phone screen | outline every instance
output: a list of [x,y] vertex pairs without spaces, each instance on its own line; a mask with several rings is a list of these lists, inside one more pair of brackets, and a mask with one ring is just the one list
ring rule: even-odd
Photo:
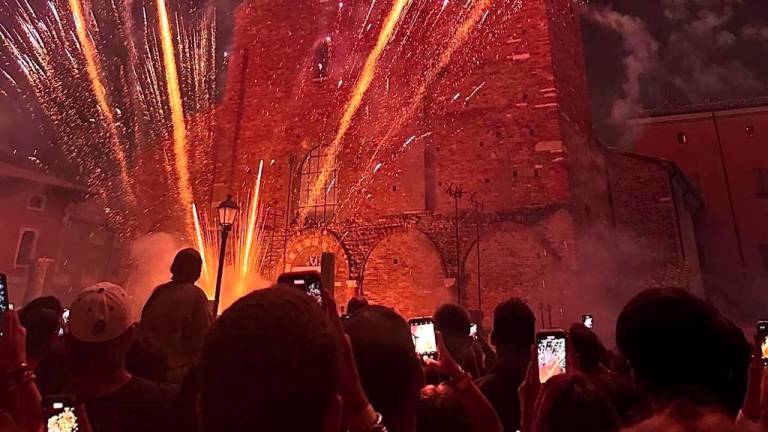
[[586,315],[582,315],[582,322],[584,326],[590,329],[594,328],[593,327],[593,316],[590,314],[584,314]]
[[761,351],[763,363],[766,366],[768,366],[768,321],[759,321],[757,324],[757,331],[758,339],[761,345]]
[[319,273],[314,271],[312,272],[284,273],[278,279],[278,283],[286,284],[293,286],[302,290],[313,299],[322,307],[323,303],[322,298],[322,290],[321,277]]
[[477,324],[475,323],[471,323],[470,327],[469,336],[473,338],[476,338],[477,336]]
[[553,376],[566,372],[566,342],[565,333],[560,330],[540,332],[537,336],[537,352],[540,382],[543,383]]
[[416,352],[419,357],[426,356],[435,357],[437,353],[437,348],[435,335],[434,324],[431,318],[416,318],[409,321],[412,336]]
[[9,310],[9,299],[8,292],[7,279],[6,274],[0,273],[0,313],[4,312]]
[[76,407],[72,400],[75,398],[69,397],[60,398],[54,397],[49,397],[44,402],[45,426],[45,432],[78,432],[80,428],[79,420],[76,413]]

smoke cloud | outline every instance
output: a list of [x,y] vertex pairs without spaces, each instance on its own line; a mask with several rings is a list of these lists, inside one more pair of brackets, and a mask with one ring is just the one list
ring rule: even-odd
[[170,280],[170,265],[177,252],[185,246],[179,240],[177,236],[167,233],[154,233],[140,238],[132,242],[129,249],[130,259],[132,265],[126,287],[131,296],[131,305],[135,320],[139,318],[143,306],[154,288],[158,285]]
[[768,41],[768,26],[747,25],[742,30],[742,35],[745,39],[755,41]]
[[617,98],[614,102],[611,109],[611,121],[617,125],[622,125],[629,119],[637,116],[642,111],[641,94],[641,77],[652,72],[657,67],[659,46],[657,42],[649,32],[644,22],[638,18],[621,14],[611,9],[589,9],[586,14],[587,18],[617,32],[622,37],[622,45],[627,54],[623,61],[626,79],[623,85],[623,97]]
[[[640,16],[625,13],[629,6],[622,10],[590,6],[584,12],[585,19],[603,29],[609,29],[619,36],[621,46],[626,53],[622,60],[624,68],[621,88],[600,82],[592,82],[594,96],[612,92],[610,116],[606,125],[616,134],[624,133],[626,120],[638,117],[645,109],[668,108],[713,101],[754,97],[768,94],[768,83],[763,77],[760,62],[754,60],[764,48],[764,42],[768,40],[768,26],[760,22],[754,23],[754,4],[740,0],[661,0],[662,13],[658,14],[657,6],[633,7],[632,12]],[[602,57],[589,59],[590,63],[606,64],[605,52],[597,52]],[[621,142],[612,144],[631,144],[626,136]],[[607,3],[602,0],[595,3]]]

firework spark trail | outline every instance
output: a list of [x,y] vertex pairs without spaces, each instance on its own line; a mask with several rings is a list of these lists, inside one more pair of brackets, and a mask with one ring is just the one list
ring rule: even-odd
[[99,65],[96,48],[88,33],[85,17],[79,0],[69,0],[69,4],[72,11],[77,36],[86,64],[86,68],[97,103],[101,112],[105,119],[110,136],[111,147],[118,164],[119,173],[126,198],[131,203],[135,202],[135,197],[133,193],[128,173],[126,156],[120,140],[116,122],[107,98],[106,90],[101,78],[101,69]]
[[198,212],[194,202],[191,209],[194,223],[196,246],[197,249],[201,255],[202,259],[202,271],[205,284],[204,288],[210,290],[212,283],[211,279],[212,275],[209,271],[207,266],[209,255],[208,253],[209,249],[209,245],[204,240]]
[[[363,170],[357,184],[353,186],[345,201],[341,206],[345,206],[352,198],[359,199],[359,193],[372,177],[381,167],[381,162],[377,160],[379,155],[388,145],[393,135],[403,127],[420,107],[428,88],[438,75],[450,62],[457,49],[464,44],[477,24],[485,15],[493,0],[479,0],[474,6],[467,19],[463,21],[447,44],[446,48],[441,53],[437,62],[428,72],[415,92],[413,97],[409,99],[410,103],[404,108],[401,115],[395,116],[395,120],[384,137],[380,141],[367,164],[367,168]],[[484,84],[484,83],[474,90],[472,97]]]
[[[186,129],[182,99],[179,83],[172,35],[165,0],[156,0],[164,63],[168,100],[170,106],[173,134],[176,173],[178,178],[179,197],[183,208],[190,208],[193,200],[189,177],[189,168],[186,137]],[[189,217],[185,212],[186,233],[192,233]]]
[[[409,0],[394,0],[393,5],[383,24],[375,45],[368,56],[357,81],[352,91],[352,95],[346,104],[343,111],[336,134],[327,151],[328,156],[326,157],[321,171],[310,190],[308,202],[316,202],[335,165],[335,160],[340,148],[341,143],[349,128],[376,73],[378,63],[382,53],[388,44],[400,20],[403,11],[409,3]],[[301,210],[300,220],[304,220],[308,211],[311,206],[307,206]]]
[[251,254],[251,250],[253,246],[253,240],[254,232],[258,219],[259,198],[261,186],[263,164],[263,160],[260,160],[256,183],[254,187],[253,194],[249,206],[249,213],[246,222],[246,227],[247,231],[245,237],[245,242],[240,271],[240,277],[237,287],[237,294],[244,294],[244,286],[253,267],[253,263]]

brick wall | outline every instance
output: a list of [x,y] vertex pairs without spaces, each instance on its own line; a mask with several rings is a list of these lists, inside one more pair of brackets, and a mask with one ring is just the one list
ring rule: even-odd
[[[301,245],[323,228],[338,241],[337,263],[348,269],[349,287],[344,296],[361,289],[374,301],[390,304],[407,316],[429,313],[441,302],[454,300],[459,289],[465,305],[477,309],[476,225],[480,225],[482,309],[487,318],[495,304],[513,294],[536,304],[552,304],[567,287],[558,281],[576,265],[574,240],[586,198],[598,203],[604,186],[604,167],[589,149],[590,121],[587,106],[577,17],[561,16],[571,3],[564,0],[498,1],[427,89],[423,100],[413,100],[420,80],[430,75],[434,49],[454,37],[450,25],[433,27],[432,14],[412,15],[414,36],[400,47],[405,32],[399,32],[383,56],[377,74],[341,146],[337,161],[340,198],[333,222],[308,225],[295,219],[302,160],[313,147],[332,141],[351,86],[374,43],[375,34],[391,4],[379,1],[371,11],[372,31],[361,32],[359,11],[337,15],[338,3],[305,0],[299,5],[251,1],[239,10],[225,93],[219,115],[219,151],[216,157],[214,201],[231,191],[242,195],[255,178],[257,160],[266,160],[262,192],[263,203],[282,215],[264,236],[270,238],[268,268],[281,270],[283,249],[294,256],[319,252],[318,245]],[[311,79],[311,52],[318,40],[329,35],[332,41],[330,76],[320,81]],[[445,190],[456,184],[465,190],[456,216],[452,197]],[[456,218],[460,226],[458,251],[455,236]],[[337,290],[337,302],[345,301]]]
[[371,302],[377,304],[391,305],[403,316],[407,318],[432,315],[438,305],[456,301],[456,291],[451,283],[447,283],[440,254],[435,245],[425,234],[415,229],[402,232],[397,232],[385,238],[375,246],[366,260],[362,282],[362,291]]
[[616,229],[630,232],[652,245],[658,261],[676,261],[682,259],[682,252],[677,233],[678,232],[675,202],[669,170],[660,160],[656,162],[629,154],[612,152],[609,156],[611,195],[612,197]]

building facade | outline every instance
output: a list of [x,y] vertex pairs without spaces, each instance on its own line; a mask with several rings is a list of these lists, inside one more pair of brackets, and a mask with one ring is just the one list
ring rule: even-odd
[[89,193],[87,189],[56,177],[0,161],[0,197],[3,203],[3,210],[0,214],[0,242],[4,245],[0,250],[0,272],[6,273],[8,278],[10,302],[18,306],[40,295],[56,295],[65,302],[76,294],[80,288],[104,279],[116,269],[110,269],[110,258],[113,247],[113,235],[106,225],[102,209],[84,202]]
[[675,161],[701,192],[705,204],[696,222],[701,256],[701,265],[708,297],[723,306],[745,311],[750,319],[756,319],[765,306],[763,293],[768,284],[768,186],[768,98],[726,102],[662,111],[652,111],[645,117],[630,122],[638,136],[636,146],[638,152]]
[[[554,323],[565,323],[581,312],[562,306],[582,290],[575,276],[583,253],[578,238],[594,224],[606,224],[611,218],[605,151],[594,142],[591,132],[577,4],[567,0],[495,1],[492,9],[473,11],[474,5],[416,2],[405,10],[372,69],[368,69],[393,5],[382,1],[345,14],[344,3],[310,0],[286,3],[251,0],[238,9],[224,97],[218,111],[217,148],[211,197],[214,204],[230,193],[244,199],[256,179],[259,161],[265,161],[260,199],[266,208],[263,275],[272,279],[282,271],[318,267],[320,252],[334,252],[337,265],[335,296],[341,306],[353,294],[362,293],[374,302],[392,306],[406,318],[431,314],[439,303],[458,302],[489,319],[496,304],[512,296],[523,297],[541,316],[547,311]],[[366,74],[374,71],[355,115],[345,117]]]

